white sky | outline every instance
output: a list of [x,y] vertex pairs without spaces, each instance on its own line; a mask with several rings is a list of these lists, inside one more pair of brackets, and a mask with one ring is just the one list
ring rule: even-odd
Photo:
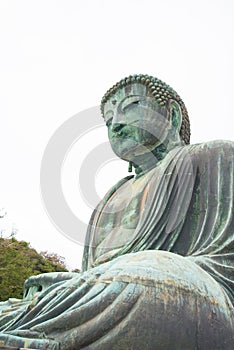
[[[1,165],[0,188],[0,208],[5,207],[8,214],[8,221],[3,225],[14,223],[18,230],[17,238],[25,240],[38,250],[46,250],[57,253],[65,257],[68,264],[72,268],[80,266],[83,248],[62,235],[53,225],[44,210],[40,193],[40,167],[42,155],[51,136],[60,125],[76,113],[99,104],[102,96],[115,82],[126,76],[136,73],[142,73],[156,76],[171,85],[182,97],[189,112],[192,131],[192,143],[216,139],[226,139],[233,140],[233,121],[234,39],[234,4],[232,0],[198,0],[194,1],[174,0],[84,0],[37,0],[0,0],[0,113],[1,117],[0,136]],[[79,162],[74,166],[78,151],[72,150],[64,167],[63,185],[65,195],[73,210],[75,205],[74,193],[79,196],[74,179],[74,173],[79,172]],[[121,169],[118,174],[116,163],[103,167],[96,178],[97,192],[103,194],[117,179],[127,175]],[[92,135],[83,142],[89,147],[93,138],[98,142],[98,135]],[[82,199],[76,198],[80,207],[87,207]],[[89,214],[86,210],[84,214],[86,221]],[[101,137],[106,137],[100,128]],[[81,150],[85,153],[85,146]],[[123,167],[127,169],[125,162]]]

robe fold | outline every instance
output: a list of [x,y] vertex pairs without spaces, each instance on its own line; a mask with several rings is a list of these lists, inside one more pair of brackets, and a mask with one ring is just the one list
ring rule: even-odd
[[[150,188],[143,212],[136,229],[125,246],[118,248],[116,253],[115,247],[106,254],[108,260],[124,254],[145,250],[164,250],[188,257],[199,265],[224,286],[234,305],[234,164],[234,143],[227,141],[215,141],[206,143],[184,147],[179,147],[170,152],[157,168],[152,170],[148,176],[148,184]],[[94,253],[97,248],[93,243],[97,230],[97,220],[105,205],[113,195],[113,188],[96,210],[92,217],[87,236],[83,262],[83,268],[86,269],[95,266]],[[116,192],[123,182],[121,181],[115,188]],[[125,181],[129,181],[132,177],[128,177]]]
[[[30,310],[30,306],[14,319],[2,326],[0,336],[0,343],[13,346],[26,344],[37,349],[87,349],[96,350],[123,349],[146,350],[161,349],[219,349],[230,350],[234,348],[234,319],[233,315],[234,289],[234,143],[230,141],[215,141],[202,144],[175,148],[154,168],[142,177],[139,183],[132,176],[122,180],[109,191],[92,215],[87,234],[83,262],[83,272],[77,277],[57,286],[49,292],[41,293],[35,306]],[[120,206],[125,187],[129,185],[141,189],[136,205],[135,196],[129,198],[128,209],[129,216],[117,222],[115,227],[115,220],[125,215],[126,209]],[[115,202],[121,207],[114,217],[112,213]]]

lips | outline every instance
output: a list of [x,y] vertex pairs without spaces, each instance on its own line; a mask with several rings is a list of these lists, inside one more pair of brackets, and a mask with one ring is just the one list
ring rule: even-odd
[[120,131],[116,132],[113,133],[113,137],[118,138],[116,137],[124,136],[124,131],[123,133],[121,129]]

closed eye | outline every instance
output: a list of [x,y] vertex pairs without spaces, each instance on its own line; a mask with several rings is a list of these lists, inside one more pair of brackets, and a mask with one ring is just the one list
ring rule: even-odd
[[123,107],[125,108],[122,108],[123,113],[124,112],[128,110],[128,109],[132,107],[140,104],[140,100],[138,101],[139,100],[135,101],[134,101],[130,103]]
[[121,106],[122,112],[126,111],[127,109],[137,105],[139,105],[142,100],[143,99],[138,96],[131,96],[127,98],[123,101],[123,102]]

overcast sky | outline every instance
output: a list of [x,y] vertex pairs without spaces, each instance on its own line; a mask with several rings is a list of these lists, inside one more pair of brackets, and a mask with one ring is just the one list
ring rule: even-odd
[[[193,1],[175,0],[81,0],[33,0],[0,0],[0,113],[1,117],[0,136],[1,165],[0,188],[0,208],[6,208],[8,219],[2,220],[2,227],[9,227],[13,222],[18,231],[17,238],[25,240],[38,250],[47,250],[64,256],[70,267],[80,267],[83,247],[60,233],[46,213],[40,194],[40,166],[44,151],[53,133],[65,122],[75,114],[88,108],[99,105],[102,95],[117,81],[130,74],[143,73],[158,77],[173,87],[183,99],[189,112],[192,132],[191,141],[193,143],[217,139],[226,139],[233,140],[233,130],[234,28],[234,6],[232,0],[199,0]],[[82,161],[88,152],[106,139],[106,129],[100,127],[84,136],[79,148],[78,143],[72,147],[63,168],[63,191],[70,207],[75,214],[78,208],[87,223],[91,210],[79,194],[76,180]],[[108,162],[94,177],[97,192],[100,196],[121,177],[127,175],[127,164],[120,165],[116,162]],[[80,124],[84,122],[80,117]]]

